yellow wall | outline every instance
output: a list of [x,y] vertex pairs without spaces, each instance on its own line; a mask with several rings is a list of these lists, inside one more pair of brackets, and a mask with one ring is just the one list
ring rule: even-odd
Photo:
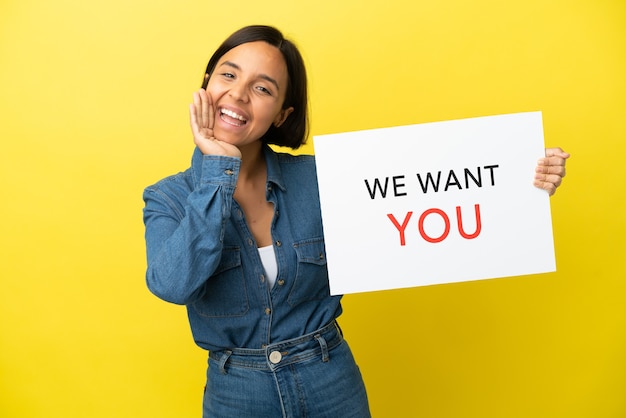
[[141,191],[143,187],[188,165],[192,145],[187,124],[187,107],[210,53],[228,33],[247,23],[277,24],[301,45],[310,70],[313,134],[318,134],[511,112],[543,110],[547,145],[561,146],[573,154],[566,183],[552,200],[558,273],[347,296],[342,325],[362,367],[375,417],[547,417],[626,417],[626,210],[624,162],[626,127],[626,3],[622,0],[480,0],[298,1],[114,0],[3,0],[0,4],[0,195],[0,417],[199,417],[206,354],[193,345],[183,308],[159,301],[145,289]]

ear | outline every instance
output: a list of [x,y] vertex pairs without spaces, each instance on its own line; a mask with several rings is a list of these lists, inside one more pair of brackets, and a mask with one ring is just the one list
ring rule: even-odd
[[207,88],[210,76],[210,74],[206,73],[205,73],[202,85],[202,89],[206,89]]
[[293,112],[294,108],[293,107],[289,107],[280,111],[273,123],[276,128],[280,127],[285,121],[289,115]]

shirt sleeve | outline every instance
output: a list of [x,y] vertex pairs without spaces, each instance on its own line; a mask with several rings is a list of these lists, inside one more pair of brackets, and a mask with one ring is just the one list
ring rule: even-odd
[[188,186],[179,182],[165,180],[145,189],[143,197],[145,203],[144,216],[147,262],[146,283],[151,292],[162,299],[177,304],[188,304],[201,296],[202,285],[216,269],[220,261],[226,224],[230,214],[234,191],[241,162],[238,158],[205,155],[192,161],[193,186],[190,192]]

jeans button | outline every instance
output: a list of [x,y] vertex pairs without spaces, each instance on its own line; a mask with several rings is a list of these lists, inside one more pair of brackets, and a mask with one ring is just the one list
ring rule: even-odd
[[272,364],[278,364],[282,359],[282,354],[278,351],[272,351],[269,356],[269,359]]

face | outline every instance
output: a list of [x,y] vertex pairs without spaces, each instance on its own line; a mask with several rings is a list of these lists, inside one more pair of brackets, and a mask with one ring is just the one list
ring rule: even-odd
[[209,80],[206,90],[215,105],[215,117],[214,134],[216,138],[240,147],[253,143],[262,137],[272,124],[280,126],[294,108],[283,109],[288,79],[288,73],[283,56],[277,48],[265,42],[258,41],[242,44],[230,50],[220,58]]

